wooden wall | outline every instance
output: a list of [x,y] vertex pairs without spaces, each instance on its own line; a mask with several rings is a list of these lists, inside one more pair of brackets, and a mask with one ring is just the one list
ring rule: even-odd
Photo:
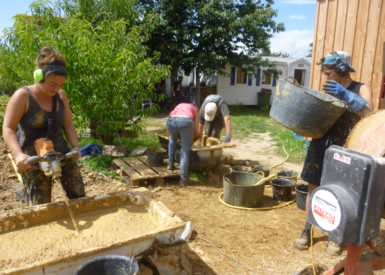
[[322,86],[324,79],[321,74],[319,65],[317,65],[321,58],[332,51],[342,50],[350,53],[352,58],[352,65],[357,71],[351,75],[353,79],[364,83],[372,87],[373,93],[373,100],[376,109],[380,104],[382,78],[385,74],[385,0],[317,0],[316,21],[314,33],[311,76],[310,88],[317,90],[322,90]]

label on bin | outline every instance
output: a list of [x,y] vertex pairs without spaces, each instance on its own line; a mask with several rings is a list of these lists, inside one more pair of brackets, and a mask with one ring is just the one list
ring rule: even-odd
[[325,230],[330,231],[334,230],[339,226],[341,219],[341,209],[337,199],[331,192],[324,190],[316,190],[314,193],[311,204],[311,209],[313,216],[320,227]]

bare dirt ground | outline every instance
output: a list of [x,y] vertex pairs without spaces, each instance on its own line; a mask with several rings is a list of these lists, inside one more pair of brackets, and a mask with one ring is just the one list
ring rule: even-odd
[[[162,186],[145,186],[153,191],[155,198],[163,203],[185,221],[191,221],[195,230],[192,239],[188,243],[158,251],[161,254],[173,253],[186,255],[192,265],[187,274],[273,274],[293,274],[309,266],[313,262],[318,265],[329,267],[343,258],[346,254],[346,249],[341,256],[329,256],[324,249],[328,238],[317,229],[314,230],[313,258],[310,250],[300,251],[293,247],[293,242],[303,228],[305,217],[305,212],[297,208],[295,203],[286,207],[264,211],[249,211],[230,208],[222,204],[218,199],[219,194],[223,191],[221,176],[214,173],[214,176],[207,177],[204,182],[198,182],[186,187],[179,187],[176,182],[169,182]],[[277,156],[276,152],[277,148],[268,134],[257,134],[242,140],[232,140],[238,147],[226,149],[224,153],[232,155],[236,159],[242,159],[255,160],[268,167],[283,161],[283,157]],[[12,190],[12,184],[17,180],[6,154],[6,149],[1,141],[0,146],[0,216],[26,206],[17,200]],[[83,168],[82,173],[85,181],[87,195],[92,195],[127,190],[127,185]],[[285,163],[276,170],[291,169],[300,173],[302,165],[293,163]],[[380,236],[376,241],[377,246],[380,250],[385,251],[385,243],[382,241],[385,235],[385,228],[383,224]],[[263,203],[272,203],[271,188],[265,187]],[[53,193],[53,201],[63,200],[61,192],[56,187]],[[381,271],[374,274],[385,274]]]

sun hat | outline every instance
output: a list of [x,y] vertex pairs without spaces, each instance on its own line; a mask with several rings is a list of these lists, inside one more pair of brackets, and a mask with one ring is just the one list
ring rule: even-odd
[[206,104],[205,109],[204,119],[207,121],[211,121],[214,120],[217,111],[217,107],[216,103],[212,102],[210,102]]

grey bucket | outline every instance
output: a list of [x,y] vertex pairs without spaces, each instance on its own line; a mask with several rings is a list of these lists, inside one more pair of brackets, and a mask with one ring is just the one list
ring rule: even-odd
[[263,176],[254,173],[236,172],[231,172],[223,176],[224,196],[224,201],[231,205],[245,207],[253,208],[258,207],[262,204],[262,200],[264,191],[265,183],[260,184],[256,185],[257,182],[263,178]]
[[107,275],[105,274],[114,275],[139,275],[139,269],[138,264],[135,257],[129,257],[118,255],[106,255],[104,256],[97,257],[91,260],[86,262],[77,269],[74,273],[74,275]]
[[339,117],[343,114],[346,109],[346,104],[331,95],[314,90],[309,89],[297,84],[292,83],[286,80],[280,79],[276,90],[273,94],[272,106],[270,112],[270,117],[294,132],[306,137],[320,138],[332,127]]

